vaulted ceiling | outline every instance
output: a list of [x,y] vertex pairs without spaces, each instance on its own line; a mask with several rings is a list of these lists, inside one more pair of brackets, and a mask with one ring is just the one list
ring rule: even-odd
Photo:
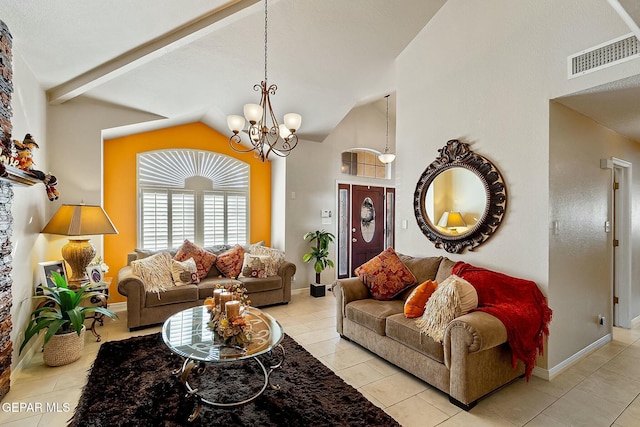
[[[226,133],[226,115],[241,114],[243,104],[259,100],[252,86],[264,79],[264,3],[260,0],[55,0],[0,0],[0,18],[9,26],[14,38],[14,55],[20,55],[47,93],[50,103],[61,103],[81,95],[171,118],[203,121]],[[299,133],[303,139],[321,141],[354,106],[371,103],[383,109],[385,95],[394,90],[395,59],[447,0],[268,0],[268,80],[279,87],[271,102],[280,119],[287,111],[303,114],[303,123]],[[640,79],[635,78],[558,99],[564,104],[627,136],[640,140]],[[631,29],[639,33],[640,11],[637,0],[608,0]]]
[[[227,114],[241,114],[244,103],[258,102],[259,94],[252,88],[264,78],[264,3],[259,0],[137,0],[131,1],[97,0],[32,0],[28,1],[0,0],[0,18],[9,26],[14,38],[14,54],[22,57],[43,87],[51,103],[63,102],[82,95],[171,118],[189,116],[206,118],[224,132]],[[394,89],[394,60],[442,6],[446,0],[321,0],[269,0],[268,8],[268,81],[278,86],[277,93],[272,97],[273,107],[280,120],[286,112],[299,112],[303,117],[300,137],[320,142],[354,106],[379,100]]]

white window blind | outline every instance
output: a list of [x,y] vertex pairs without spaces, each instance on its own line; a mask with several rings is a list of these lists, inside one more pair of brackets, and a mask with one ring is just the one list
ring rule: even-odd
[[161,150],[152,152],[138,154],[138,187],[141,194],[138,215],[139,228],[138,239],[138,246],[145,249],[158,250],[178,247],[186,238],[202,246],[209,246],[227,244],[246,244],[248,240],[249,201],[248,197],[249,165],[234,158],[215,153],[192,150]]
[[141,220],[142,229],[140,234],[142,238],[141,246],[146,249],[155,250],[167,248],[169,241],[168,237],[169,235],[168,231],[169,227],[168,222],[168,192],[165,190],[143,190],[142,195],[142,209],[145,214]]

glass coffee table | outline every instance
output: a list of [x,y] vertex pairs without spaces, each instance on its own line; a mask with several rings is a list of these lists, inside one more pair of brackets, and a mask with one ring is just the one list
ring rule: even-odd
[[[281,344],[284,334],[281,326],[273,317],[259,309],[252,307],[247,307],[243,314],[251,323],[252,333],[252,342],[245,347],[225,345],[207,325],[211,317],[206,306],[197,306],[172,315],[163,325],[162,333],[163,341],[172,352],[184,358],[184,364],[173,373],[178,375],[188,394],[197,398],[197,404],[188,421],[192,421],[198,416],[203,403],[216,407],[233,407],[249,403],[264,393],[267,387],[277,390],[279,386],[271,384],[270,378],[275,369],[280,368],[284,360],[285,352]],[[215,365],[216,368],[224,369],[225,364],[244,360],[258,365],[264,377],[264,382],[259,390],[252,396],[239,401],[223,403],[210,400],[201,394],[197,388],[192,387],[189,381],[195,375],[202,376],[206,371],[207,366]],[[260,357],[272,353],[276,348],[280,352],[267,367]]]

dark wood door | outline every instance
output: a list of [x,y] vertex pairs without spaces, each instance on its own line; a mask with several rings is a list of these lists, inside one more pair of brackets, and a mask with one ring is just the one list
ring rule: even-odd
[[356,268],[377,255],[384,250],[385,222],[384,188],[380,187],[362,186],[353,186],[352,191],[352,201],[351,205],[352,221],[351,237],[352,239],[352,271]]

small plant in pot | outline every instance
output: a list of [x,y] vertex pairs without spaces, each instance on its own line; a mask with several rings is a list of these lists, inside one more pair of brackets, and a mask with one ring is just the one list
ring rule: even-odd
[[20,354],[29,341],[45,329],[43,358],[45,363],[50,366],[61,366],[75,361],[80,358],[84,347],[85,319],[87,314],[98,313],[111,318],[117,318],[116,314],[106,308],[93,306],[82,306],[81,302],[94,296],[102,294],[97,291],[89,291],[91,284],[85,285],[77,289],[69,289],[66,279],[57,272],[52,272],[52,280],[56,286],[52,287],[40,285],[36,288],[43,294],[34,296],[35,299],[46,299],[31,313],[31,319],[25,331],[25,336],[19,350]]
[[335,236],[331,233],[324,230],[317,230],[314,232],[309,232],[304,235],[304,240],[307,240],[311,243],[315,242],[315,245],[311,247],[311,251],[303,255],[303,262],[308,263],[314,260],[314,270],[316,274],[316,283],[320,284],[320,278],[322,271],[328,267],[334,267],[333,261],[329,259],[329,244],[333,242]]

